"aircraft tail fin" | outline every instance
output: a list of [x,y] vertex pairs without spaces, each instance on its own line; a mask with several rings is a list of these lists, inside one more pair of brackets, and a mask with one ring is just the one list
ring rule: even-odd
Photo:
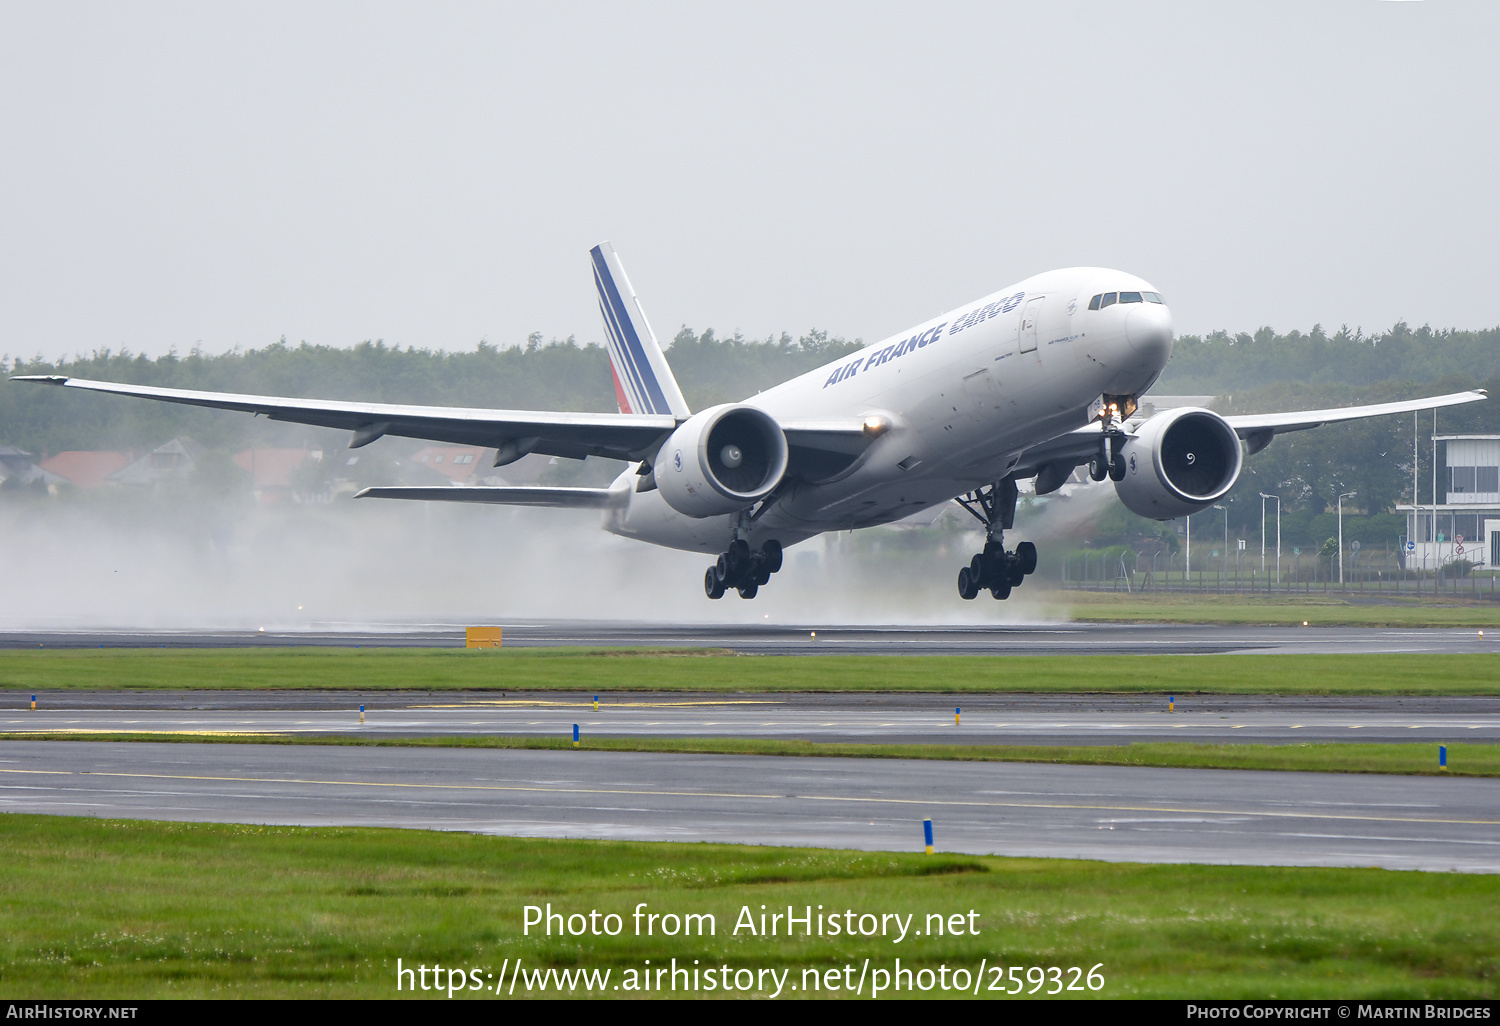
[[606,336],[618,406],[621,413],[669,414],[683,420],[691,414],[616,252],[610,243],[604,241],[590,251]]

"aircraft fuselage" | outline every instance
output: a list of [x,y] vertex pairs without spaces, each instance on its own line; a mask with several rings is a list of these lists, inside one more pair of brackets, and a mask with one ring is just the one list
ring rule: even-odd
[[[884,418],[890,426],[849,466],[823,480],[789,483],[744,537],[754,546],[772,538],[787,546],[826,531],[868,527],[898,520],[1004,477],[1028,448],[1087,424],[1091,406],[1102,394],[1139,396],[1157,379],[1171,355],[1172,333],[1169,309],[1161,302],[1118,302],[1090,311],[1090,298],[1101,293],[1154,293],[1153,287],[1139,277],[1106,268],[1071,268],[1037,275],[946,313],[743,401],[784,423],[817,418]],[[629,491],[628,502],[606,513],[604,527],[613,533],[669,547],[711,553],[722,550],[735,531],[737,515],[694,518],[675,512],[656,491],[635,492],[636,471],[624,472],[611,487]]]

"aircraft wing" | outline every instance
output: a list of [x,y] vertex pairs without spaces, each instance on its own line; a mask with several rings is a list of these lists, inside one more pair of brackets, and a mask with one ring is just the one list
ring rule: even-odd
[[600,488],[560,487],[392,487],[368,487],[355,494],[354,498],[384,498],[485,503],[560,508],[599,509],[627,501],[629,493]]
[[1474,390],[1430,398],[1354,407],[1267,414],[1237,415],[1224,418],[1245,442],[1251,454],[1258,451],[1271,441],[1275,434],[1311,429],[1325,424],[1385,415],[1434,409],[1487,399],[1485,390]]
[[[10,379],[202,407],[250,413],[276,420],[352,431],[349,448],[358,448],[386,434],[452,443],[496,448],[511,459],[530,453],[580,459],[592,455],[631,462],[650,459],[680,421],[671,414],[616,414],[474,409],[279,397],[166,388],[43,375],[17,376]],[[875,438],[866,422],[855,419],[789,422],[782,424],[791,452],[790,472],[805,477],[822,477],[851,463]],[[456,500],[450,489],[439,489],[447,500]]]
[[649,458],[678,423],[671,414],[609,414],[473,409],[290,398],[190,390],[94,381],[60,376],[18,376],[13,379],[204,407],[252,413],[277,420],[353,431],[350,448],[360,447],[386,434],[501,449],[512,444],[517,455],[535,453],[579,459],[593,455],[629,461]]
[[[1452,406],[1487,399],[1483,389],[1428,398],[1364,406],[1268,414],[1235,415],[1224,418],[1246,444],[1247,451],[1252,454],[1261,450],[1278,434],[1309,429],[1331,423]],[[1099,422],[1092,423],[1032,447],[1024,452],[1013,474],[1016,478],[1037,477],[1037,494],[1046,494],[1060,486],[1075,467],[1089,461],[1100,451],[1102,432]],[[1126,427],[1127,436],[1141,422],[1133,422]]]

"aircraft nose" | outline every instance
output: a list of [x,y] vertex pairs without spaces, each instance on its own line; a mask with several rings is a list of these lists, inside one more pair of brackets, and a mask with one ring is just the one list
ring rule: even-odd
[[1165,365],[1171,354],[1173,339],[1170,313],[1164,304],[1143,304],[1130,311],[1126,323],[1126,334],[1129,344],[1138,355],[1155,363],[1160,367]]

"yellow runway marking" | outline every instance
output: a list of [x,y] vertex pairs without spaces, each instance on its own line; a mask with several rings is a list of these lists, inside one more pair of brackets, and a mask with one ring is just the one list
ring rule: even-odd
[[453,784],[293,778],[270,778],[150,773],[16,770],[0,768],[0,773],[41,773],[134,779],[190,780],[218,782],[290,784],[323,786],[566,794],[583,794],[617,796],[694,797],[760,800],[797,800],[875,804],[915,805],[928,807],[1029,808],[1053,810],[1150,812],[1179,815],[1214,815],[1267,818],[1337,820],[1462,825],[1500,825],[1500,820],[1437,818],[1235,809],[999,801],[908,799],[804,794],[800,795],[595,788],[558,788],[516,785]]

